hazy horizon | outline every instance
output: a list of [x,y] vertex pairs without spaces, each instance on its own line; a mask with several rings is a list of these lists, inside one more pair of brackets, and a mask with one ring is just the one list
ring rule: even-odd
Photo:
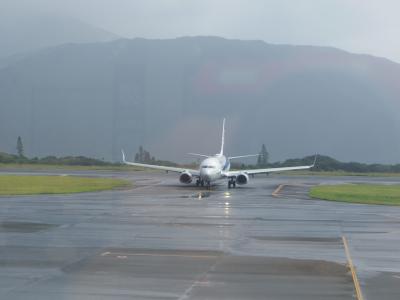
[[24,21],[48,15],[74,18],[124,38],[132,38],[139,37],[152,39],[157,38],[166,39],[187,36],[217,36],[227,38],[246,40],[261,40],[269,43],[280,44],[324,46],[334,47],[355,53],[368,54],[400,62],[400,40],[395,39],[400,23],[396,15],[400,8],[400,3],[390,0],[381,1],[331,0],[320,2],[306,0],[296,4],[291,1],[268,1],[254,0],[250,3],[244,0],[194,1],[173,0],[165,1],[148,1],[126,0],[112,1],[108,0],[66,1],[38,0],[33,2],[26,0],[17,1],[3,0],[0,6],[0,23],[5,31],[24,25]]

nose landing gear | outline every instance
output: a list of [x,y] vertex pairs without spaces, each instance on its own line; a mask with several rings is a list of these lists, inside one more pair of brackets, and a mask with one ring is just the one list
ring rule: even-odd
[[236,188],[236,182],[234,178],[230,178],[232,179],[229,179],[228,184],[228,185],[229,190],[231,187]]
[[196,182],[196,186],[197,186],[200,187],[198,186],[204,187],[205,185],[208,189],[209,188],[211,187],[211,183],[210,181],[200,180],[202,179],[197,179]]

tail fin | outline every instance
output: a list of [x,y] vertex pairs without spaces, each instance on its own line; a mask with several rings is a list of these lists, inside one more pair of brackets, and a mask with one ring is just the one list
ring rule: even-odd
[[221,144],[221,148],[220,155],[223,155],[224,153],[224,144],[225,128],[225,117],[223,120],[222,135]]

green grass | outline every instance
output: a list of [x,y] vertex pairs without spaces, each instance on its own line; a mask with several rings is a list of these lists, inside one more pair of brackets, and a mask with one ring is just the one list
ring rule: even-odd
[[356,184],[345,184],[343,185],[325,185],[313,187],[310,192],[310,197],[326,200],[347,202],[354,203],[388,205],[400,205],[400,185],[378,185]]
[[45,194],[60,194],[75,193],[99,191],[108,190],[118,188],[129,187],[131,184],[127,181],[119,179],[103,178],[93,178],[69,176],[29,176],[7,175],[0,175],[0,195],[22,195]]
[[357,172],[335,171],[287,171],[285,172],[281,172],[280,174],[294,175],[303,176],[309,175],[310,176],[352,176],[373,177],[400,177],[400,173],[388,173],[380,172],[382,173],[376,172],[369,172],[365,173]]
[[83,170],[116,171],[140,171],[144,170],[144,168],[125,165],[120,165],[98,166],[81,166],[61,165],[39,164],[29,164],[7,163],[0,163],[0,170],[12,170],[16,169],[23,170],[35,171],[52,170],[63,170],[78,171]]

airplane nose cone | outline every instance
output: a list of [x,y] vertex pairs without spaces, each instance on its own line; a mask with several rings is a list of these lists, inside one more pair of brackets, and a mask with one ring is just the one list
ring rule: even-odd
[[202,179],[208,181],[211,179],[211,174],[210,170],[205,170],[207,169],[203,170],[202,169],[200,176],[201,174]]

